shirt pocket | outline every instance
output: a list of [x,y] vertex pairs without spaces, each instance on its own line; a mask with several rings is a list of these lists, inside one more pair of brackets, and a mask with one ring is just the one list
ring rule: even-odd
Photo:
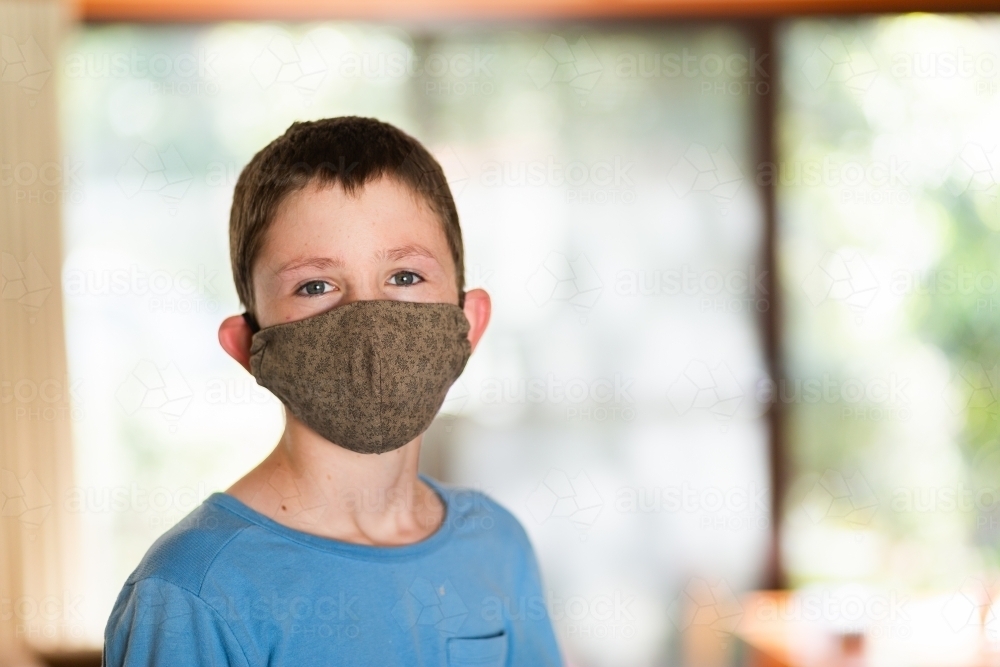
[[448,667],[503,667],[506,663],[508,648],[508,639],[505,630],[496,634],[482,637],[465,638],[461,637],[454,637],[447,640]]

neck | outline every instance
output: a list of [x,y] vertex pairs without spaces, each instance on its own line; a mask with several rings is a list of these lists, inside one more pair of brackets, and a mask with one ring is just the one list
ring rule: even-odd
[[289,527],[330,538],[363,544],[394,545],[411,543],[427,537],[440,525],[443,507],[438,496],[417,477],[421,436],[400,448],[383,454],[360,454],[330,443],[288,413],[284,433],[275,449],[261,464],[227,491],[254,509]]

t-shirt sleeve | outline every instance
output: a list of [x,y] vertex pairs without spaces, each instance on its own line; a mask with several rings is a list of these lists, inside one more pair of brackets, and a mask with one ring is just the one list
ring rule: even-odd
[[126,585],[115,605],[106,627],[103,667],[250,667],[245,654],[222,616],[198,596],[176,585],[159,578],[148,578]]

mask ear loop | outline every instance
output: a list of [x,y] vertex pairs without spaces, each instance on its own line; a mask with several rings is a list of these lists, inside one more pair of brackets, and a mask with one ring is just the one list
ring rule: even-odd
[[248,312],[245,312],[241,315],[248,325],[252,333],[256,333],[260,331],[260,327],[256,320],[254,316]]
[[464,290],[463,290],[459,292],[458,305],[461,308],[465,307],[464,306],[465,296],[466,294]]

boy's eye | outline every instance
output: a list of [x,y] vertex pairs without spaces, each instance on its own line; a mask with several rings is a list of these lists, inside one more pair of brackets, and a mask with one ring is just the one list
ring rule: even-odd
[[306,283],[299,289],[299,293],[310,296],[321,295],[327,292],[330,285],[324,281],[317,280],[315,281],[310,281]]
[[391,276],[390,281],[391,284],[399,286],[409,286],[421,282],[422,278],[415,273],[408,271],[402,271]]

